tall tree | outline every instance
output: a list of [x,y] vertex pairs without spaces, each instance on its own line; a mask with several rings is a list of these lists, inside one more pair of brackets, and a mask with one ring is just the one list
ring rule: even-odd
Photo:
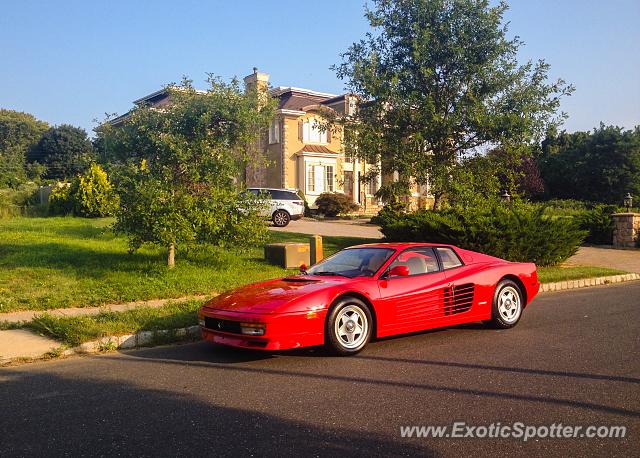
[[145,243],[156,244],[167,248],[167,264],[173,268],[176,246],[204,242],[227,246],[244,246],[264,240],[266,227],[259,215],[258,202],[248,193],[240,193],[236,181],[248,160],[255,160],[260,153],[257,148],[259,138],[265,135],[274,113],[274,101],[269,97],[260,96],[256,90],[242,91],[235,79],[229,85],[209,76],[210,87],[206,93],[197,92],[187,79],[181,85],[169,87],[171,101],[160,110],[147,106],[134,108],[123,126],[114,127],[106,123],[97,131],[99,140],[109,157],[121,159],[121,163],[113,167],[121,207],[116,216],[115,230],[128,235],[131,249],[135,250]]
[[81,128],[63,124],[49,129],[44,133],[36,145],[29,151],[28,158],[29,162],[37,162],[46,166],[46,177],[57,179],[70,179],[87,170],[96,157],[95,151],[86,131]]
[[0,109],[0,187],[14,187],[29,178],[25,168],[27,152],[40,138],[49,126],[46,122],[40,121],[30,114],[11,110]]
[[592,132],[558,133],[550,132],[542,144],[542,150],[538,162],[547,191],[547,197],[576,199],[615,204],[621,204],[625,194],[630,193],[640,197],[640,126],[636,126],[633,130],[625,130],[619,127],[601,125]]
[[365,12],[372,29],[365,38],[351,46],[336,69],[339,77],[347,80],[351,90],[361,96],[362,102],[356,116],[346,120],[345,151],[375,164],[380,163],[384,173],[398,172],[403,177],[412,177],[420,184],[429,184],[437,208],[453,186],[450,177],[460,158],[473,152],[497,146],[507,148],[540,140],[548,126],[559,124],[565,115],[557,113],[561,96],[571,94],[572,88],[563,81],[547,82],[549,66],[543,60],[518,65],[517,54],[522,42],[518,37],[509,40],[503,18],[507,5],[503,2],[491,7],[488,0],[374,0],[374,8]]

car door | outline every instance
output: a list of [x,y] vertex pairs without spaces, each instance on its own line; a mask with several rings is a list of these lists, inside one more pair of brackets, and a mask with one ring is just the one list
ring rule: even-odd
[[[389,335],[423,329],[431,327],[433,321],[444,317],[444,292],[447,285],[447,281],[432,247],[415,247],[403,251],[392,261],[378,281],[380,297],[379,302],[379,308],[386,318],[379,321],[379,335]],[[388,271],[399,265],[405,265],[409,270],[409,276],[388,277]]]
[[435,250],[439,259],[447,280],[447,286],[445,290],[445,316],[449,317],[456,320],[474,313],[473,307],[475,296],[475,292],[476,286],[473,281],[473,278],[469,276],[468,268],[463,263],[460,258],[452,248],[448,247],[436,247]]

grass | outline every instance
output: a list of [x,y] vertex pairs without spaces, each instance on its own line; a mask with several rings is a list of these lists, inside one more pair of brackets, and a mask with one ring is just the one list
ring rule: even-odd
[[[125,238],[115,236],[109,229],[113,219],[87,219],[67,217],[47,218],[18,217],[0,220],[0,313],[21,310],[45,310],[57,308],[93,306],[159,298],[174,298],[196,294],[209,294],[213,291],[221,291],[244,284],[283,275],[286,271],[263,261],[263,247],[256,247],[240,254],[215,247],[201,247],[191,251],[177,250],[175,269],[168,269],[165,264],[165,251],[154,247],[145,247],[133,254],[129,254]],[[366,240],[347,237],[324,237],[326,254]],[[309,235],[276,232],[270,232],[272,241],[307,241]]]
[[538,268],[538,278],[541,283],[549,283],[581,279],[624,274],[629,273],[621,270],[600,267],[580,266],[572,266],[566,267],[554,266],[552,267],[542,267]]
[[[42,334],[49,336],[70,346],[74,346],[106,336],[132,334],[142,331],[150,331],[169,330],[187,327],[197,324],[196,312],[202,302],[198,300],[178,303],[170,303],[159,308],[143,307],[123,312],[105,312],[91,316],[61,317],[44,314],[39,316],[31,322],[21,325]],[[162,336],[163,340],[169,341],[174,340],[175,335]]]

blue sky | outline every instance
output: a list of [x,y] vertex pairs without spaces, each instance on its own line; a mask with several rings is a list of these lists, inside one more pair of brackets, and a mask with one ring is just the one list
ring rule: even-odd
[[[104,113],[124,113],[134,100],[188,74],[198,87],[204,87],[206,71],[225,78],[245,76],[255,66],[271,75],[271,84],[304,87],[329,92],[340,92],[344,85],[329,68],[349,45],[368,30],[363,15],[364,0],[280,1],[171,1],[157,0],[63,1],[3,0],[0,12],[0,107],[29,112],[52,124],[69,123],[91,130]],[[511,33],[519,35],[526,43],[521,53],[522,60],[544,58],[551,64],[552,77],[562,77],[576,86],[576,91],[561,107],[570,115],[564,127],[570,131],[591,129],[601,121],[630,128],[640,122],[640,0],[512,0],[506,19],[511,21]]]

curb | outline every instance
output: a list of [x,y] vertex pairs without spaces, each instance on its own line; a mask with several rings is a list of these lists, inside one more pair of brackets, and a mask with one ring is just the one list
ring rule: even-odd
[[23,357],[9,358],[4,358],[0,357],[0,367],[21,362],[30,362],[59,357],[90,354],[119,349],[125,350],[179,342],[182,341],[193,341],[201,339],[201,330],[199,325],[195,325],[190,327],[182,328],[152,331],[142,331],[134,334],[114,336],[106,336],[97,340],[85,342],[75,347],[67,348],[64,344],[38,357],[28,358]]
[[581,288],[604,285],[629,281],[640,280],[640,274],[634,273],[628,273],[630,274],[625,274],[592,278],[588,278],[558,282],[541,284],[539,292],[547,292],[567,290]]
[[85,342],[78,346],[64,350],[62,354],[66,356],[77,354],[90,354],[112,349],[131,349],[155,345],[183,340],[193,340],[201,338],[201,330],[199,325],[190,326],[190,327],[166,330],[148,331],[142,331],[134,334],[115,336],[106,336],[97,340]]

